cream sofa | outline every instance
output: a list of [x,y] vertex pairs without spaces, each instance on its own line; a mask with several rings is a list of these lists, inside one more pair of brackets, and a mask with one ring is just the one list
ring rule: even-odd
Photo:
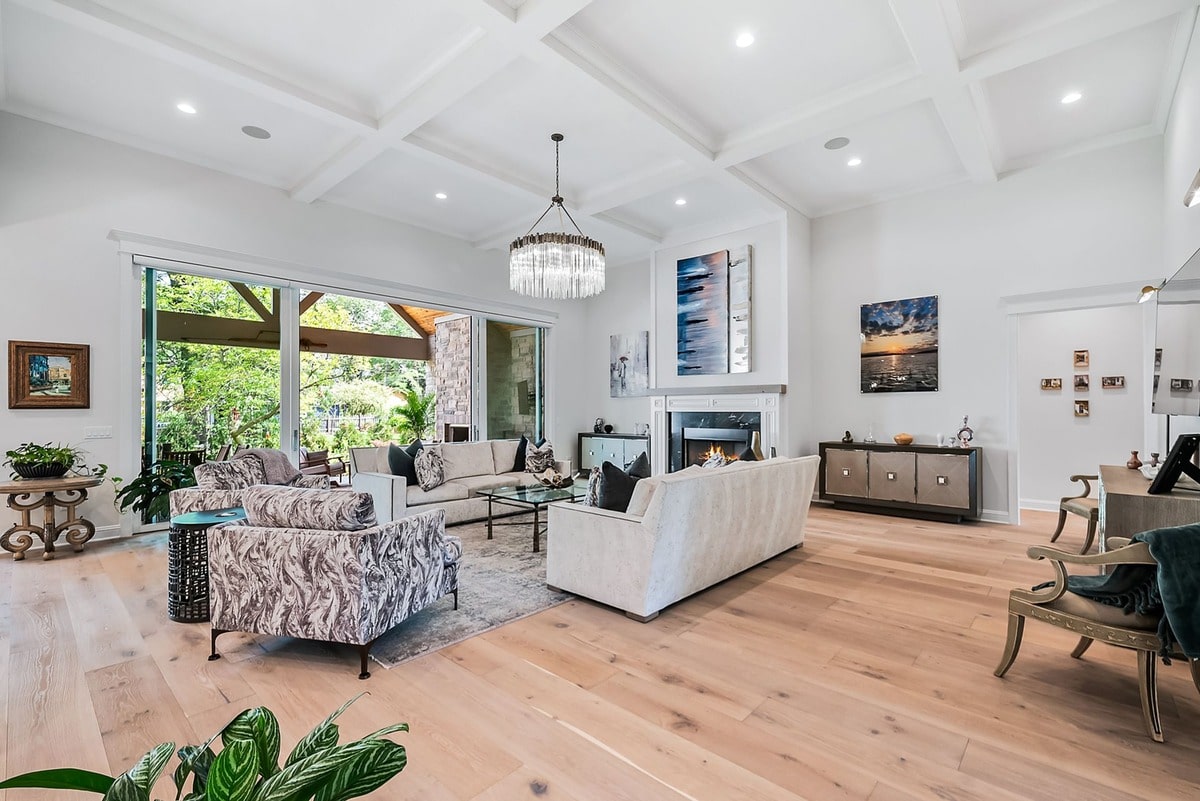
[[550,586],[610,605],[643,622],[654,618],[665,607],[804,542],[804,530],[820,458],[816,456],[740,463],[717,469],[695,468],[639,481],[626,514],[576,504],[556,504],[549,507],[549,534],[547,546],[547,582]]
[[[518,444],[518,440],[493,440],[478,442],[432,444],[425,446],[441,450],[445,473],[445,483],[426,492],[417,485],[407,486],[405,478],[391,474],[388,459],[388,446],[350,449],[353,488],[372,495],[378,520],[382,523],[432,509],[446,509],[446,525],[487,518],[487,498],[477,496],[480,490],[508,486],[538,484],[538,478],[530,473],[512,471]],[[558,461],[555,468],[564,474],[570,472],[570,461]]]

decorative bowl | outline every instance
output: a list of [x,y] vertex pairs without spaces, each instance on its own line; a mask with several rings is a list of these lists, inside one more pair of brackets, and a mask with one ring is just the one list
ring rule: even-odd
[[914,440],[913,435],[906,433],[897,433],[893,438],[898,445],[906,446],[911,444]]
[[71,466],[60,463],[36,464],[30,464],[12,463],[12,470],[24,479],[32,479],[58,478],[66,474]]

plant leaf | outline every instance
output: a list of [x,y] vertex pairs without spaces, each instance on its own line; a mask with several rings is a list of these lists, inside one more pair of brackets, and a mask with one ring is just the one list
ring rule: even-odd
[[209,772],[205,796],[213,801],[244,801],[252,795],[259,776],[258,749],[252,740],[236,740],[229,743],[215,759]]
[[320,751],[287,767],[261,784],[251,801],[300,801],[311,798],[318,788],[336,771],[344,764],[354,759],[366,743],[355,742],[341,746],[337,746]]
[[352,704],[365,693],[360,693],[349,700],[336,710],[299,741],[285,762],[285,767],[289,766],[306,758],[317,752],[337,744],[338,738],[338,727],[332,723],[337,718]]
[[236,717],[222,732],[222,742],[227,747],[233,741],[249,741],[255,744],[258,751],[259,769],[264,777],[269,777],[279,771],[278,762],[280,751],[280,732],[276,716],[266,707],[256,707],[247,710]]
[[73,768],[59,768],[25,773],[10,778],[0,783],[0,789],[23,788],[66,789],[94,792],[100,794],[106,793],[114,783],[113,777],[90,771]]
[[103,801],[150,801],[149,793],[137,785],[128,774],[123,774],[115,779],[112,785],[103,797]]
[[341,765],[322,785],[315,796],[315,801],[344,801],[362,796],[374,791],[395,777],[407,764],[406,752],[404,747],[389,740],[372,739],[356,744],[363,746],[351,760]]
[[178,753],[180,763],[173,774],[177,790],[177,798],[181,794],[188,775],[194,774],[193,787],[193,793],[204,793],[208,774],[216,755],[207,745],[203,746],[188,745],[181,748]]
[[171,742],[160,744],[146,754],[131,768],[125,774],[139,787],[148,793],[161,774],[175,749],[175,744]]
[[409,725],[406,723],[399,723],[381,729],[364,736],[361,740],[379,739],[389,734],[400,732],[409,732]]

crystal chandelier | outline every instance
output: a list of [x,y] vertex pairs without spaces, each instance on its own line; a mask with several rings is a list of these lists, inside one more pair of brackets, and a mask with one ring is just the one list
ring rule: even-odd
[[[555,142],[556,171],[555,176],[555,192],[550,205],[524,235],[514,240],[510,246],[510,288],[518,293],[535,298],[570,299],[585,298],[599,293],[605,289],[605,260],[604,245],[584,235],[564,206],[559,190],[559,144],[565,139],[561,133],[553,133],[550,138]],[[536,228],[556,206],[558,210],[560,232],[534,233]],[[575,233],[567,233],[563,216],[575,228]]]

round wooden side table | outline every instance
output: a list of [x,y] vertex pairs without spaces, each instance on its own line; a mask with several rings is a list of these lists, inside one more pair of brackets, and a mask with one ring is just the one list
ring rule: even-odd
[[210,618],[207,530],[216,524],[246,519],[242,507],[184,513],[171,517],[168,544],[168,618],[178,622],[207,622]]
[[[16,479],[0,483],[0,492],[8,495],[7,505],[21,514],[21,523],[13,524],[0,538],[0,547],[12,553],[14,561],[23,560],[27,549],[33,545],[33,535],[38,536],[44,544],[43,560],[53,559],[57,537],[62,533],[75,552],[82,552],[84,544],[95,535],[94,524],[77,514],[77,509],[88,497],[87,489],[100,485],[104,479],[88,476],[71,476],[67,477],[40,479]],[[32,522],[32,513],[40,508],[44,510],[43,524],[39,526]],[[66,509],[66,521],[56,523],[56,512],[58,508]]]

